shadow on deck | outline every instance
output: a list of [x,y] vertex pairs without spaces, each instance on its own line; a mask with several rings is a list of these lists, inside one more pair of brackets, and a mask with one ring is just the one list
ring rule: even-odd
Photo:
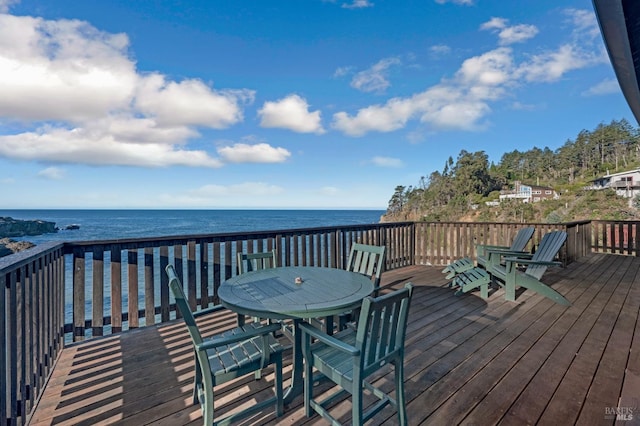
[[[383,273],[383,284],[411,281],[417,286],[411,307],[406,346],[405,379],[410,425],[425,424],[613,424],[617,413],[632,414],[633,420],[629,424],[640,424],[640,257],[595,254],[583,258],[564,269],[550,268],[543,279],[571,301],[573,306],[565,308],[530,292],[520,293],[517,303],[505,302],[502,289],[495,291],[486,302],[472,293],[457,298],[447,286],[439,268],[424,266],[408,267]],[[163,425],[202,424],[199,407],[191,405],[193,355],[184,324],[174,322],[71,345],[63,351],[30,424],[146,424]],[[252,376],[221,386],[223,394],[216,407],[221,414],[269,396],[263,390],[271,385],[273,374],[268,370],[264,380],[255,381]],[[317,416],[305,418],[302,397],[298,397],[278,420],[268,411],[241,424],[326,424]],[[228,311],[202,319],[204,333],[233,326],[236,316]],[[397,424],[395,410],[386,407],[371,424]],[[332,411],[346,422],[350,422],[350,401],[337,402]],[[374,378],[384,388],[393,389],[393,374],[380,374]],[[285,367],[285,381],[290,377],[290,370]]]

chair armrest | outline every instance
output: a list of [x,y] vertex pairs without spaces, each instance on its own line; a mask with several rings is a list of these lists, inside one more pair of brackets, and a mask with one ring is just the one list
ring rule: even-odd
[[218,336],[211,339],[207,340],[200,344],[196,345],[195,349],[198,351],[214,348],[242,341],[258,336],[268,335],[273,332],[280,330],[280,324],[268,324],[270,325],[265,325],[258,328],[227,336]]
[[345,343],[333,337],[326,334],[312,325],[305,323],[300,323],[299,326],[301,331],[336,349],[340,350],[354,356],[360,355],[360,351],[352,346]]
[[211,313],[220,311],[226,309],[224,306],[220,305],[216,305],[211,307],[197,311],[193,313],[194,318],[197,318]]
[[480,244],[476,244],[476,249],[480,248],[483,249],[492,249],[496,250],[505,249],[507,250],[511,247],[507,246],[496,245]]
[[531,258],[533,255],[532,253],[524,251],[504,250],[489,250],[490,255],[491,254],[499,254],[500,256],[504,256],[513,257],[521,259]]
[[562,262],[556,261],[536,261],[529,259],[525,259],[514,257],[508,257],[504,259],[508,263],[518,264],[525,265],[535,265],[558,266],[562,266]]

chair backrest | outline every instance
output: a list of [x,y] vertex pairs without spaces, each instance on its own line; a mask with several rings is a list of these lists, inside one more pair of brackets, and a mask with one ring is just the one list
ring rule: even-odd
[[351,248],[346,269],[349,271],[356,272],[371,277],[375,282],[375,286],[378,287],[381,275],[384,269],[385,263],[385,246],[379,246],[367,245],[359,243],[353,243]]
[[405,338],[409,307],[413,291],[412,283],[407,283],[403,288],[375,298],[368,296],[363,300],[357,325],[356,340],[356,346],[361,352],[360,367],[365,376],[379,368],[391,359],[398,358],[403,359]]
[[186,298],[182,286],[182,284],[177,275],[173,265],[168,265],[165,270],[169,278],[169,287],[175,299],[177,307],[183,317],[191,338],[194,345],[200,344],[203,340],[192,311]]
[[532,237],[534,233],[535,229],[534,227],[526,227],[520,229],[517,233],[510,247],[510,250],[517,251],[523,251]]
[[[544,235],[538,246],[536,251],[532,257],[532,261],[550,262],[554,259],[567,239],[567,233],[564,231],[552,231]],[[542,276],[548,267],[548,265],[533,265],[533,264],[526,267],[525,274],[532,276],[539,280]]]
[[238,273],[241,274],[246,272],[277,267],[277,262],[276,249],[268,252],[250,253],[245,253],[237,252],[237,259]]

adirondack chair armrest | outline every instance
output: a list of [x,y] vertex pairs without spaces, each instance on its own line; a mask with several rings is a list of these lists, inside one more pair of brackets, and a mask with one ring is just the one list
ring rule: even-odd
[[487,250],[489,251],[489,255],[494,254],[499,254],[500,256],[504,256],[521,258],[530,258],[534,255],[532,253],[524,251],[518,251],[506,249],[504,250],[495,250],[491,249],[493,250]]
[[361,353],[359,350],[333,337],[326,334],[320,330],[310,324],[306,323],[300,323],[299,326],[301,331],[336,349],[347,353],[352,356],[357,356]]
[[193,313],[194,318],[196,318],[216,312],[226,309],[223,305],[217,305],[204,309],[203,309]]
[[505,259],[507,272],[511,271],[516,265],[538,265],[545,266],[543,265],[550,266],[562,266],[562,262],[556,261],[540,261],[536,260],[519,258],[515,257],[507,257]]
[[509,246],[497,245],[480,244],[476,244],[476,249],[509,249]]
[[516,257],[507,257],[504,261],[525,265],[537,265],[558,266],[562,266],[562,262],[556,261],[541,261],[529,259],[525,259]]
[[276,331],[280,330],[281,326],[278,322],[278,324],[273,324],[265,325],[255,329],[248,330],[242,333],[226,336],[220,336],[207,340],[200,344],[196,345],[195,350],[201,351],[243,341],[258,336],[266,336]]

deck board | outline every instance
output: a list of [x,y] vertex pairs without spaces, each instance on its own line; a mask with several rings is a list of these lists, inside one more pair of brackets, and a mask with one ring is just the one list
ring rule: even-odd
[[[640,258],[616,255],[592,254],[564,268],[550,268],[542,279],[571,300],[573,306],[566,308],[525,290],[514,302],[505,302],[503,290],[495,290],[486,301],[473,292],[456,298],[437,267],[411,266],[383,273],[382,285],[393,283],[398,287],[409,280],[416,285],[407,329],[405,379],[409,424],[458,424],[481,425],[506,424],[614,424],[614,419],[606,417],[605,408],[618,406],[634,409],[636,423],[639,416],[640,370]],[[32,425],[59,424],[85,424],[176,425],[201,424],[200,408],[192,405],[193,356],[185,327],[180,321],[139,329],[71,345],[62,352],[31,421]],[[274,372],[270,366],[260,382],[248,376],[215,388],[219,396],[215,408],[222,414],[267,398]],[[319,425],[327,424],[316,416],[306,419],[300,396],[286,409],[283,417],[278,419],[269,410],[258,414],[240,424],[271,424]],[[235,326],[235,315],[227,310],[203,318],[201,325],[205,334]],[[330,411],[342,421],[349,423],[351,406],[348,398],[335,403]],[[393,373],[384,369],[370,379],[385,390],[393,391]],[[396,412],[388,406],[372,420],[372,424],[397,424]],[[290,359],[285,355],[285,383],[291,378]],[[315,391],[321,393],[332,388],[324,383]]]

